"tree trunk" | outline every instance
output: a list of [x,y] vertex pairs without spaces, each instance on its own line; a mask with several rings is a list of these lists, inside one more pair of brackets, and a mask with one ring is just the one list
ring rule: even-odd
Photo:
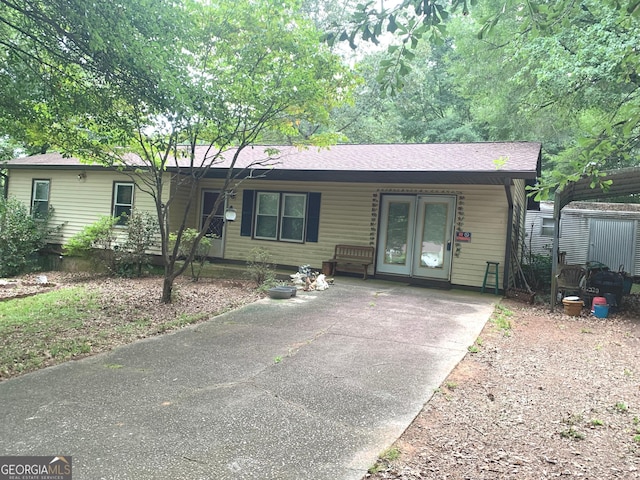
[[161,301],[166,304],[172,303],[172,291],[173,287],[174,279],[172,275],[165,275],[163,282],[163,288]]

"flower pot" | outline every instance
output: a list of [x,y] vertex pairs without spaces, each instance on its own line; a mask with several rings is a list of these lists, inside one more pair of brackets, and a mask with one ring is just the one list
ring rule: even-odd
[[269,297],[273,299],[288,299],[292,297],[294,292],[291,290],[296,287],[277,286],[279,287],[273,287],[268,290]]
[[584,302],[578,297],[566,297],[562,300],[564,307],[564,314],[571,316],[579,316],[584,305]]

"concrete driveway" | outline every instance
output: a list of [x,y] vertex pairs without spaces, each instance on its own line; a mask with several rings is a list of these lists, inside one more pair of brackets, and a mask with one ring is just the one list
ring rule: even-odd
[[489,317],[497,297],[466,292],[433,290],[377,281],[337,277],[335,285],[325,292],[302,293],[292,300],[263,300],[189,329],[118,348],[109,353],[47,369],[0,383],[0,455],[72,455],[74,480],[117,479],[289,479],[338,480],[361,479],[381,451],[399,437],[478,336]]

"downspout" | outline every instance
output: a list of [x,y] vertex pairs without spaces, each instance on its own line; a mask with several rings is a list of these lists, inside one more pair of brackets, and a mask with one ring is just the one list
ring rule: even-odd
[[506,178],[503,180],[508,204],[508,214],[507,218],[508,222],[507,227],[507,231],[504,266],[503,273],[503,285],[505,292],[509,285],[510,265],[510,261],[512,254],[513,219],[514,206],[510,183],[510,179]]

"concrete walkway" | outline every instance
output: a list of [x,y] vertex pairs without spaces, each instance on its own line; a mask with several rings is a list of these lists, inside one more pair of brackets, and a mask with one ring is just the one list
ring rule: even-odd
[[109,353],[47,369],[0,383],[0,455],[72,455],[74,480],[119,479],[195,479],[360,480],[379,454],[399,437],[478,336],[489,317],[497,297],[457,291],[446,292],[371,280],[366,281],[337,277],[335,286],[324,292],[302,293],[292,300],[263,300],[189,329],[118,348]]

